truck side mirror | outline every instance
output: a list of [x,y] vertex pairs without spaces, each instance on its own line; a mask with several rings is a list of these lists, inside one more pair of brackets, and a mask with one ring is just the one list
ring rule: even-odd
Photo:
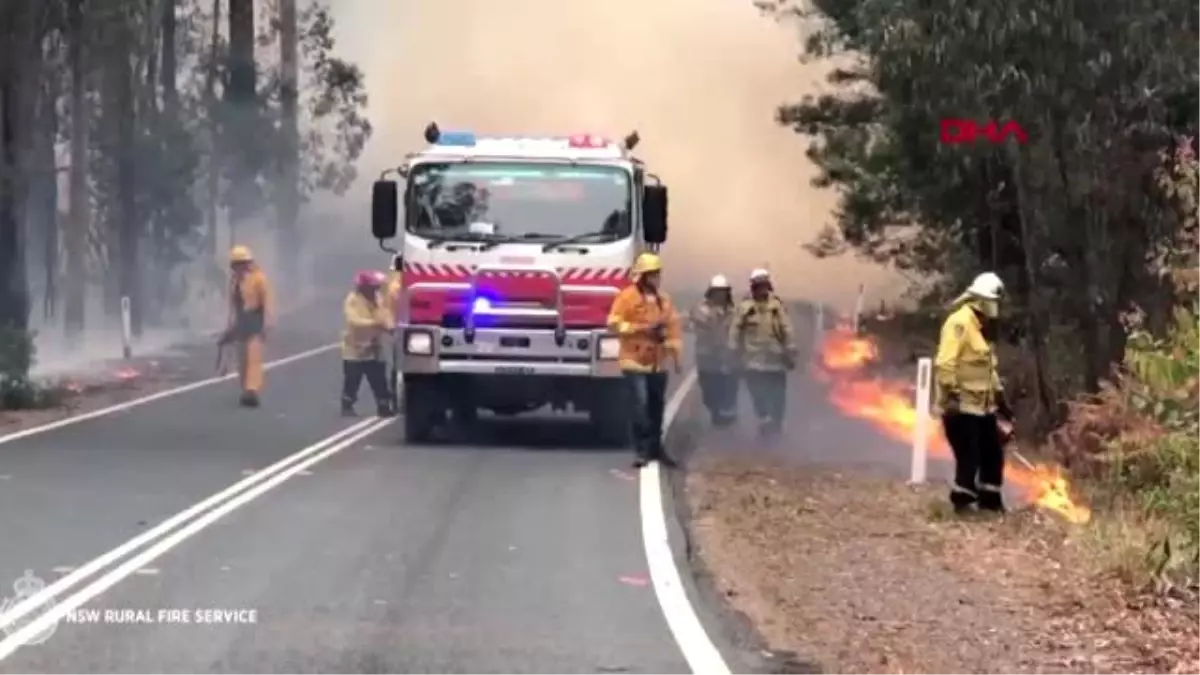
[[380,180],[373,183],[372,198],[372,231],[375,238],[380,240],[393,238],[397,235],[398,212],[398,184],[394,181]]
[[642,209],[644,238],[647,243],[660,244],[667,240],[668,232],[668,191],[666,186],[658,185],[646,185],[643,192]]

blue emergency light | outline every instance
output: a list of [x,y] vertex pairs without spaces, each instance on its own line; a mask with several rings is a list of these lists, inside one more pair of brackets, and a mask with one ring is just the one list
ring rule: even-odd
[[446,131],[440,133],[435,144],[441,146],[472,147],[476,145],[476,137],[473,132],[461,131]]
[[492,305],[490,300],[484,297],[478,297],[473,301],[472,312],[475,313],[485,313],[491,310]]

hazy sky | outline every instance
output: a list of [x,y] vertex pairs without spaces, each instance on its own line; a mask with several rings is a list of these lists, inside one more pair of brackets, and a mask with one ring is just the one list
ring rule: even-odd
[[[834,194],[809,187],[813,171],[804,154],[806,140],[773,123],[774,106],[820,87],[820,70],[797,63],[796,31],[761,16],[748,0],[338,0],[333,4],[339,25],[339,51],[358,62],[367,73],[375,135],[360,169],[367,178],[421,144],[423,125],[434,118],[445,128],[471,128],[482,133],[549,134],[592,132],[619,138],[635,127],[643,138],[638,152],[671,189],[672,237],[663,249],[671,284],[702,283],[720,271],[740,284],[753,266],[768,265],[775,273],[778,289],[787,295],[830,302],[849,309],[859,283],[866,282],[870,299],[894,295],[894,279],[881,270],[850,258],[818,262],[799,247],[828,221]],[[353,195],[366,199],[364,184]]]

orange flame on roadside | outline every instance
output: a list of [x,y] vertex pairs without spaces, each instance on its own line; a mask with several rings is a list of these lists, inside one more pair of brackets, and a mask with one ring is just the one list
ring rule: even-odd
[[[912,387],[900,382],[865,377],[860,370],[878,358],[878,348],[870,338],[855,335],[849,328],[841,326],[827,333],[820,349],[818,377],[830,386],[829,397],[834,406],[846,415],[867,421],[888,437],[904,443],[912,443],[917,423],[917,414]],[[1060,467],[1042,463],[1025,466],[1010,461],[1005,471],[1006,481],[1022,490],[1041,508],[1056,512],[1074,524],[1088,522],[1091,514],[1088,507],[1074,503],[1070,495],[1070,486]],[[952,459],[952,453],[939,424],[932,418],[927,425],[929,455],[941,459]]]

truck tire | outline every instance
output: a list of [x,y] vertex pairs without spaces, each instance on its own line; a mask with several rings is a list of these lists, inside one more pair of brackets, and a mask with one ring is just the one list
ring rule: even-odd
[[412,444],[427,442],[444,415],[434,383],[425,378],[409,376],[402,381],[403,394],[401,398],[403,409],[404,442]]

